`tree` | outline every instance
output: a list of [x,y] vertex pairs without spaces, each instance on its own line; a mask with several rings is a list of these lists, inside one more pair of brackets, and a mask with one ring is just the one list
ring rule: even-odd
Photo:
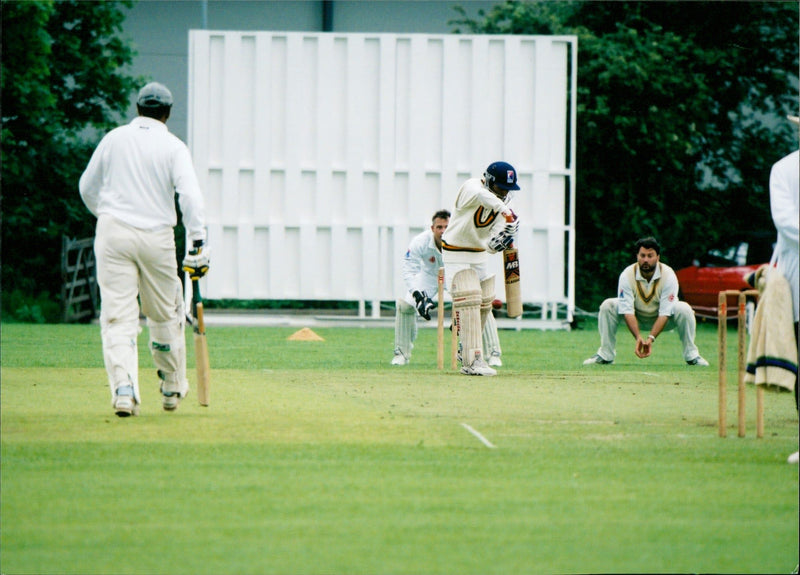
[[4,1],[2,5],[2,211],[2,283],[4,312],[15,313],[6,304],[39,295],[38,300],[53,302],[57,314],[60,291],[60,252],[62,236],[92,236],[93,224],[78,195],[78,181],[99,135],[111,128],[128,108],[130,95],[139,82],[125,72],[135,53],[119,36],[125,15],[122,9],[131,7],[132,2],[35,1]]
[[577,35],[578,39],[576,266],[577,304],[591,310],[616,290],[617,276],[625,264],[633,261],[632,244],[639,237],[653,234],[664,244],[664,261],[678,269],[719,241],[741,230],[773,229],[769,213],[768,181],[771,164],[797,147],[797,134],[783,118],[797,108],[798,14],[797,3],[742,2],[507,2],[479,15],[481,21],[465,17],[452,23],[474,33]]

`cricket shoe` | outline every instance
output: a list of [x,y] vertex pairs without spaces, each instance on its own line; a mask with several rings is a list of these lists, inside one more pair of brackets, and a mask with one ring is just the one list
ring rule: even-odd
[[493,368],[489,367],[485,361],[481,358],[476,358],[471,365],[466,365],[461,368],[461,373],[465,375],[484,376],[494,376],[498,373]]
[[583,361],[583,365],[590,365],[595,364],[604,365],[613,364],[613,360],[609,361],[602,358],[599,354],[596,354],[591,357]]
[[787,459],[787,463],[792,464],[798,464],[798,462],[800,458],[800,452],[797,451],[789,455]]
[[687,361],[687,365],[694,366],[702,366],[706,367],[709,366],[709,362],[702,357],[701,356],[697,356],[696,358]]
[[406,365],[409,363],[409,359],[404,356],[399,350],[395,350],[393,358],[390,365]]
[[138,414],[138,406],[135,399],[133,386],[128,385],[123,385],[116,389],[112,404],[114,410],[117,416],[122,417],[126,417],[133,416]]
[[182,398],[188,394],[188,381],[182,386],[178,381],[177,374],[172,374],[168,376],[159,370],[158,375],[161,380],[160,390],[162,395],[162,405],[164,410],[169,411],[174,411],[178,406]]
[[488,360],[488,366],[493,367],[502,367],[502,361],[498,352],[492,352]]

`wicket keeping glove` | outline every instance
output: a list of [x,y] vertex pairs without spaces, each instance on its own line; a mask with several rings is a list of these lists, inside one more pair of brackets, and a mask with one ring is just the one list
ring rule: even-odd
[[416,302],[416,308],[420,316],[421,316],[426,320],[431,320],[430,311],[434,308],[434,304],[424,291],[414,291],[412,294]]
[[192,248],[185,257],[182,263],[182,268],[189,276],[191,280],[198,280],[208,273],[210,262],[207,251],[204,251],[203,240],[194,240]]

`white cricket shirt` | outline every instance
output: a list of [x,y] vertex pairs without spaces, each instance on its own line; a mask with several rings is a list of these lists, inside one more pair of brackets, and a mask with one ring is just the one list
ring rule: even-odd
[[181,140],[169,132],[165,124],[157,120],[140,116],[129,123],[114,129],[103,138],[95,150],[79,182],[80,195],[88,209],[96,216],[107,214],[137,229],[154,230],[175,226],[177,222],[174,196],[177,192],[184,223],[191,240],[205,239],[205,227],[204,202],[188,148]]
[[443,266],[441,253],[436,246],[432,230],[426,230],[414,237],[410,243],[402,263],[402,273],[405,284],[410,293],[416,290],[425,292],[429,297],[434,298],[438,290],[438,269]]
[[477,263],[486,261],[488,242],[506,223],[504,218],[499,215],[509,209],[504,202],[484,186],[480,179],[473,178],[466,181],[459,190],[450,222],[443,236],[444,259],[449,262]]
[[665,264],[659,262],[650,281],[646,280],[642,275],[637,263],[631,264],[619,275],[618,290],[618,313],[622,315],[627,314],[641,314],[646,317],[669,316],[673,315],[675,304],[678,300],[679,283],[673,269]]

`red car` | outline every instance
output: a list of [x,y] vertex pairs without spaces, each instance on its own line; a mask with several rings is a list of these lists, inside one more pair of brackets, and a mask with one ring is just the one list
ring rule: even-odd
[[[769,262],[774,246],[777,232],[754,233],[728,242],[724,248],[711,250],[700,260],[695,260],[692,266],[676,270],[680,289],[679,298],[690,304],[698,317],[717,318],[718,298],[719,292],[725,290],[743,290],[754,289],[743,279],[749,274],[757,270],[760,266]],[[729,298],[728,317],[736,316],[738,309],[734,298]]]

